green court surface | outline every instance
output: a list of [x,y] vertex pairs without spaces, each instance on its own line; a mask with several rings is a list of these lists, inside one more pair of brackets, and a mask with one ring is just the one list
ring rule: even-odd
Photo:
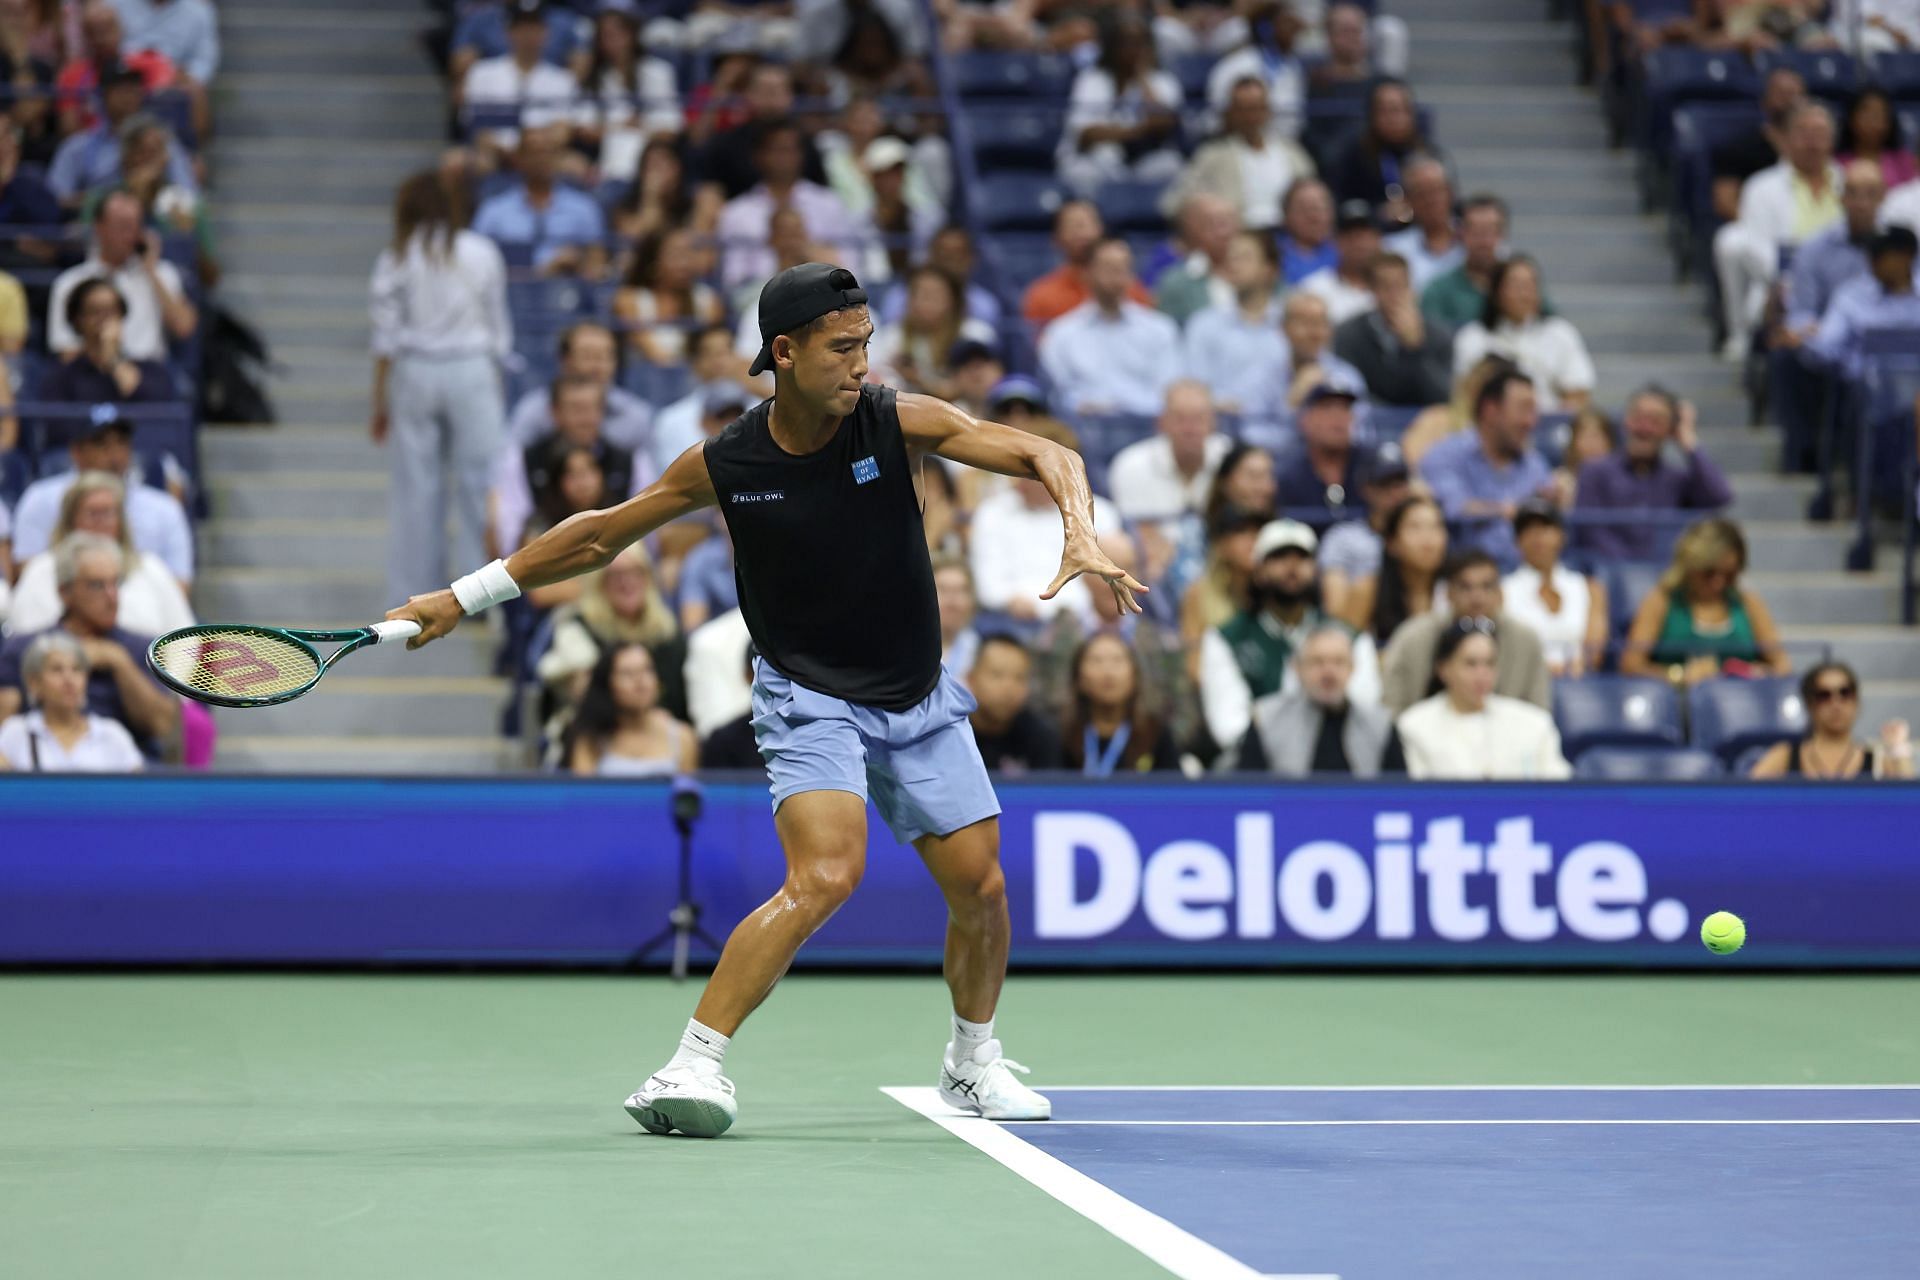
[[[643,1136],[619,1104],[671,1050],[697,990],[657,979],[590,976],[23,976],[0,976],[0,1275],[30,1277],[650,1277],[1123,1278],[1165,1275],[1143,1256],[879,1091],[882,1085],[932,1085],[946,1026],[945,990],[935,977],[793,977],[737,1038],[727,1067],[740,1089],[741,1124],[719,1142]],[[1572,1084],[1905,1083],[1920,1081],[1920,978],[1727,975],[1691,976],[1347,976],[1015,977],[999,1023],[1010,1054],[1034,1066],[1033,1084]]]

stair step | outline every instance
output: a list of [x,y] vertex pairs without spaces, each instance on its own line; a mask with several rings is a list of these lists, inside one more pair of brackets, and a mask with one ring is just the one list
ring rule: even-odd
[[1795,476],[1779,476],[1762,473],[1732,473],[1728,478],[1736,496],[1729,512],[1735,520],[1798,521],[1804,519],[1807,503],[1815,491],[1811,477]]
[[253,31],[282,28],[291,32],[338,33],[350,31],[371,42],[392,43],[394,34],[417,30],[429,24],[425,12],[405,5],[394,7],[389,0],[328,0],[323,4],[315,4],[310,0],[248,0],[241,4],[221,4],[219,14],[223,40],[230,32]]
[[385,598],[383,562],[375,560],[344,567],[299,569],[275,568],[211,568],[198,574],[193,593],[198,614],[208,618],[257,622],[267,625],[314,627],[364,626],[383,617],[390,605]]
[[317,469],[387,474],[388,466],[386,452],[370,440],[360,426],[325,427],[212,430],[201,433],[200,447],[203,464],[215,474],[302,471]]
[[1751,567],[1757,572],[1841,572],[1844,568],[1846,552],[1853,539],[1853,530],[1847,527],[1810,524],[1802,521],[1775,521],[1752,520],[1743,522],[1742,529],[1748,543]]
[[216,517],[310,519],[384,519],[387,513],[387,476],[375,471],[312,471],[293,474],[265,473],[229,477],[213,472],[208,481],[210,504]]
[[1830,572],[1756,572],[1743,575],[1742,585],[1761,596],[1779,620],[1821,619],[1837,624],[1890,624],[1898,622],[1897,577],[1890,571],[1861,574]]
[[1829,655],[1854,667],[1871,695],[1874,683],[1883,680],[1920,680],[1920,646],[1913,631],[1903,627],[1808,625],[1781,625],[1782,638],[1799,668]]
[[202,529],[200,563],[210,567],[239,568],[329,568],[344,565],[379,565],[388,553],[388,527],[368,521],[215,520]]
[[504,680],[485,678],[454,680],[398,676],[365,678],[344,674],[348,662],[358,671],[360,655],[356,654],[335,674],[327,676],[313,694],[292,703],[246,711],[247,735],[295,737],[349,735],[373,741],[383,738],[413,738],[424,732],[475,738],[494,738],[509,685]]
[[470,775],[499,773],[518,764],[518,749],[496,738],[458,736],[395,738],[311,735],[285,738],[251,734],[221,737],[215,764],[220,771],[236,773],[390,775]]

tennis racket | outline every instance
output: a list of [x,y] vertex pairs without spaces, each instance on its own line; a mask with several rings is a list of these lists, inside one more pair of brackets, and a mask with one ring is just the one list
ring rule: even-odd
[[[312,689],[323,675],[345,656],[367,646],[416,636],[422,628],[410,620],[393,620],[361,628],[338,630],[294,630],[238,624],[199,625],[172,631],[155,639],[148,648],[147,663],[161,683],[182,695],[215,706],[234,708],[273,706],[297,699]],[[338,642],[343,645],[323,660],[313,645]]]

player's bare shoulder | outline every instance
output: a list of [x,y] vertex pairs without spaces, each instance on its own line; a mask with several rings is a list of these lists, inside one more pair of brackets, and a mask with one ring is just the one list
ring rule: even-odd
[[947,401],[921,394],[901,392],[896,396],[896,410],[910,455],[915,458],[936,452],[941,446],[954,437],[978,426],[977,421],[968,413]]

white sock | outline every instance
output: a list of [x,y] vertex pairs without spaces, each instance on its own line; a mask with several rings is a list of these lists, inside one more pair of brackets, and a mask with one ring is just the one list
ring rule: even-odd
[[952,1020],[952,1047],[953,1057],[956,1062],[968,1059],[974,1051],[993,1037],[994,1023],[991,1019],[983,1023],[971,1022],[955,1014]]
[[730,1038],[717,1032],[694,1019],[690,1019],[682,1036],[679,1047],[668,1066],[689,1066],[704,1072],[718,1072],[723,1062]]

